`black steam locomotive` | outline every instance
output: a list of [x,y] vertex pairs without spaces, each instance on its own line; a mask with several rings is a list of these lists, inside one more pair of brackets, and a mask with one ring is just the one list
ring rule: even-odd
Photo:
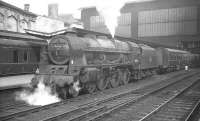
[[81,90],[85,90],[92,94],[96,90],[104,90],[107,88],[114,88],[120,85],[124,85],[128,84],[132,80],[136,80],[152,75],[157,72],[164,72],[169,71],[178,70],[186,66],[190,66],[194,60],[194,57],[199,55],[190,54],[190,52],[179,50],[160,47],[158,48],[153,48],[147,45],[143,44],[137,44],[133,42],[114,39],[94,32],[87,32],[83,33],[79,32],[75,29],[67,29],[62,32],[58,35],[54,36],[50,39],[47,47],[42,50],[41,55],[41,62],[39,68],[39,70],[36,75],[32,80],[32,86],[36,87],[40,80],[41,81],[52,89],[52,92],[57,92],[62,98],[66,98],[67,94],[74,97],[79,94],[78,84],[80,86]]

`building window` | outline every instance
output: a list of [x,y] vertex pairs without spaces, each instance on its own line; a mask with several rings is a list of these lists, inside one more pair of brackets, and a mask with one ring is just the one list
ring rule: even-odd
[[9,18],[8,16],[7,27],[8,32],[9,31],[13,31],[17,32],[17,20],[14,16],[10,16]]
[[28,28],[28,24],[25,20],[21,20],[23,21],[20,21],[20,32],[21,32],[25,33],[26,32],[23,30]]
[[[105,21],[103,16],[91,16],[90,19],[90,27],[94,27],[92,28],[97,27],[105,27]],[[130,25],[131,23],[131,13],[122,13],[121,16],[118,17],[118,25]]]
[[118,25],[131,25],[131,13],[122,13],[121,16],[118,17]]

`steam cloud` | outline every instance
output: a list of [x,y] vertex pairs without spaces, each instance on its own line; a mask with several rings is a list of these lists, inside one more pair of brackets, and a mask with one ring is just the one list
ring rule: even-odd
[[26,90],[17,93],[17,100],[21,100],[26,102],[27,103],[31,105],[38,105],[42,106],[46,105],[60,101],[60,99],[56,96],[58,95],[52,95],[51,92],[50,88],[45,86],[41,81],[40,81],[38,85],[38,89],[37,87],[36,90],[34,92],[30,92]]
[[97,5],[96,6],[97,9],[101,16],[103,16],[104,20],[105,20],[105,24],[109,30],[111,35],[113,36],[111,37],[114,37],[116,26],[117,28],[118,22],[118,18],[120,15],[120,10],[123,6],[128,0],[108,0],[104,2],[104,1],[99,0]]
[[78,92],[79,92],[81,88],[80,89],[80,85],[79,81],[77,81],[73,84],[73,88]]
[[120,15],[120,10],[125,4],[125,3],[133,1],[131,2],[137,2],[152,1],[150,0],[97,0],[96,4],[95,5],[100,15],[103,16],[104,20],[105,20],[105,24],[109,30],[111,35],[112,35],[113,38],[115,34],[115,30],[118,25],[118,18]]

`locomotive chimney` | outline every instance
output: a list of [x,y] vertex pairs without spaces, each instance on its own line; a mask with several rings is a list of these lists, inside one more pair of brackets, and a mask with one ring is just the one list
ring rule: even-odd
[[24,10],[28,12],[29,12],[30,4],[24,4]]
[[48,16],[52,18],[58,18],[58,4],[49,4],[48,7]]

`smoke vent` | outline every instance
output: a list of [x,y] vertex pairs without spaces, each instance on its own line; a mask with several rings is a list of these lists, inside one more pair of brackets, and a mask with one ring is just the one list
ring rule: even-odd
[[52,18],[58,18],[58,4],[49,4],[48,7],[48,16]]
[[30,4],[24,4],[24,10],[28,12],[29,12]]

